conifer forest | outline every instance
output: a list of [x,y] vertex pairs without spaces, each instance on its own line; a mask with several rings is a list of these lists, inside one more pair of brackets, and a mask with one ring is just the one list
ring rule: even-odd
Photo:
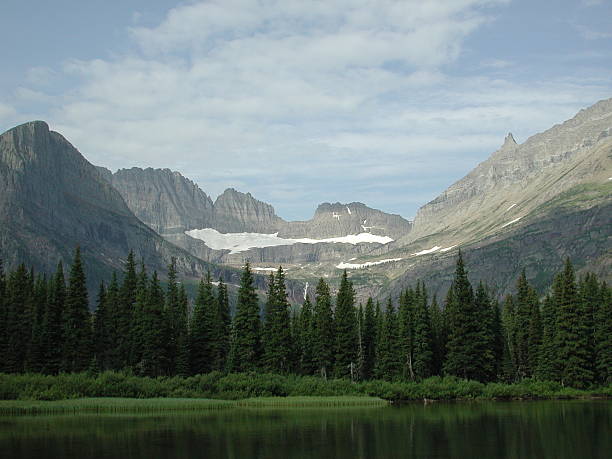
[[483,382],[516,382],[527,378],[556,382],[573,388],[588,388],[612,383],[612,313],[611,288],[591,273],[577,279],[569,258],[557,275],[549,291],[538,293],[528,282],[524,271],[517,280],[515,293],[498,300],[484,283],[472,284],[460,253],[457,259],[454,281],[445,298],[430,297],[424,284],[419,282],[398,296],[381,303],[370,298],[365,304],[356,304],[354,288],[345,270],[335,295],[326,281],[320,278],[313,298],[307,295],[301,307],[288,303],[283,268],[269,275],[268,289],[264,304],[259,303],[248,261],[243,270],[234,308],[230,308],[227,285],[222,280],[214,281],[209,274],[200,281],[195,299],[190,300],[171,263],[167,281],[162,283],[155,272],[149,274],[129,253],[124,272],[99,286],[95,311],[91,314],[81,255],[78,247],[67,273],[61,263],[50,278],[21,266],[11,272],[0,272],[0,372],[54,374],[89,371],[126,370],[140,376],[188,376],[216,371],[228,373],[255,372],[306,375],[353,380],[419,381],[438,374]]

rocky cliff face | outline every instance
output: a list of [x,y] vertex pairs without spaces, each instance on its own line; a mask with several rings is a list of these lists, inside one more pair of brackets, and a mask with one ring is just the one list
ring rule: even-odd
[[238,232],[272,233],[278,231],[285,222],[275,214],[274,208],[270,205],[256,199],[249,193],[244,193],[237,191],[233,188],[229,188],[216,199],[214,205],[214,223],[212,227],[224,233]]
[[[534,135],[520,146],[509,133],[502,147],[462,179],[451,186],[434,200],[420,208],[414,220],[414,231],[405,241],[413,241],[425,235],[464,228],[481,237],[487,233],[487,226],[494,226],[496,221],[502,224],[515,218],[521,218],[539,205],[568,189],[584,181],[602,182],[608,179],[605,148],[611,143],[612,121],[612,99],[608,99],[578,113],[575,117],[540,134]],[[597,155],[602,161],[592,161]]]
[[409,233],[411,229],[411,223],[398,215],[390,214],[371,208],[359,202],[344,204],[338,202],[333,204],[325,203],[319,205],[312,219],[301,222],[289,222],[280,231],[280,235],[286,237],[309,237],[319,239],[343,236],[352,234],[367,233],[390,237],[396,239]]
[[236,271],[209,265],[168,242],[139,220],[130,210],[119,193],[107,182],[108,174],[92,165],[60,134],[50,131],[48,125],[40,120],[15,127],[0,136],[0,253],[6,265],[11,268],[22,262],[32,266],[39,272],[52,272],[60,259],[66,264],[70,263],[76,246],[80,246],[87,271],[90,291],[98,287],[100,280],[108,280],[112,270],[122,270],[126,255],[132,249],[138,258],[143,260],[149,270],[158,270],[163,274],[172,257],[176,258],[178,271],[187,278],[200,277],[209,267],[215,275],[221,275],[229,282],[238,282],[239,275]]
[[188,228],[201,228],[210,227],[214,220],[214,208],[212,200],[195,184],[177,172],[173,172],[168,169],[148,169],[133,168],[119,170],[111,176],[110,180],[115,189],[121,194],[127,205],[138,218],[161,235],[181,233]]

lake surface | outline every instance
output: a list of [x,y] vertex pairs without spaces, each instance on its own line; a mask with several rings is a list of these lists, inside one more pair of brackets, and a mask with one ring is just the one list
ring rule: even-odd
[[0,418],[0,458],[187,458],[404,458],[608,458],[612,457],[612,401],[548,401],[544,402],[495,402],[413,404],[397,407],[330,409],[250,409],[209,411],[195,414],[14,416]]

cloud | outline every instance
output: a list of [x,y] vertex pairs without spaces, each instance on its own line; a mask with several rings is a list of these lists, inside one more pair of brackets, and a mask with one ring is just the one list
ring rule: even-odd
[[45,70],[32,70],[29,88],[18,89],[17,97],[24,102],[43,101],[51,108],[46,114],[52,128],[66,135],[92,162],[112,168],[136,166],[170,167],[197,181],[213,197],[231,185],[274,204],[284,218],[308,218],[319,201],[359,200],[388,211],[412,215],[418,203],[426,202],[498,147],[509,129],[520,138],[562,120],[605,93],[610,81],[585,83],[570,81],[516,82],[485,74],[512,64],[498,57],[483,60],[482,76],[456,76],[448,68],[462,61],[464,41],[477,30],[490,23],[507,0],[379,1],[217,0],[184,5],[170,10],[164,20],[155,27],[133,27],[129,32],[136,47],[105,59],[71,60],[47,75],[77,82],[72,88],[44,99]]

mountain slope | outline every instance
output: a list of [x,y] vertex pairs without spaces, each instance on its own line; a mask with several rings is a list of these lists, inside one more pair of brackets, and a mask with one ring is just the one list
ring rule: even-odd
[[572,119],[534,136],[519,146],[509,134],[502,148],[431,202],[420,208],[415,219],[413,232],[396,243],[385,256],[405,256],[406,260],[401,270],[396,271],[388,288],[393,292],[418,279],[429,279],[433,291],[442,292],[448,287],[452,273],[452,262],[459,247],[464,252],[474,278],[486,280],[497,286],[500,293],[510,292],[521,269],[525,267],[532,281],[538,286],[547,285],[565,257],[570,257],[581,271],[592,270],[610,279],[612,235],[612,98],[581,111]]
[[[187,279],[199,277],[209,268],[215,277],[223,276],[226,282],[237,284],[239,280],[239,271],[208,264],[165,240],[136,217],[128,207],[119,193],[108,181],[108,172],[92,165],[62,135],[49,130],[47,123],[36,121],[15,127],[0,136],[0,255],[9,268],[23,262],[41,272],[52,272],[60,259],[69,264],[77,244],[81,247],[88,276],[88,285],[92,293],[102,279],[109,280],[111,270],[121,270],[127,253],[132,249],[150,270],[157,270],[163,273],[172,258],[176,258],[178,271]],[[302,287],[298,284],[288,286],[291,292],[300,297]],[[265,278],[257,276],[258,287],[265,288]]]

